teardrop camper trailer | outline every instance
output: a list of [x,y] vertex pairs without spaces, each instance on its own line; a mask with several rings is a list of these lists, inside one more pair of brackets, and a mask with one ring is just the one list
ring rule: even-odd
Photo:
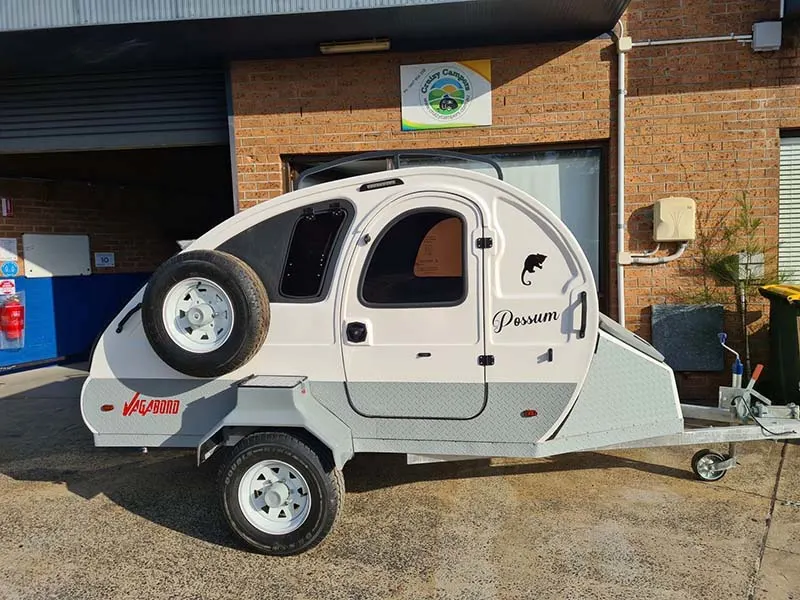
[[[502,169],[487,159],[492,175],[445,166],[403,168],[303,188],[236,214],[187,246],[162,265],[98,340],[81,398],[82,415],[98,447],[192,448],[199,463],[223,451],[219,487],[222,509],[232,530],[247,544],[264,553],[284,555],[302,552],[321,542],[334,524],[344,492],[342,468],[357,453],[403,453],[410,463],[480,457],[540,457],[585,450],[797,437],[797,407],[773,407],[749,385],[721,389],[718,408],[681,406],[672,369],[651,345],[600,313],[594,278],[585,254],[566,226],[540,202],[502,180]],[[702,449],[691,465],[700,479],[717,480],[736,462],[733,457]],[[731,414],[739,420],[735,426],[687,428],[685,417],[730,421]],[[454,153],[434,153],[450,161],[462,157]]]

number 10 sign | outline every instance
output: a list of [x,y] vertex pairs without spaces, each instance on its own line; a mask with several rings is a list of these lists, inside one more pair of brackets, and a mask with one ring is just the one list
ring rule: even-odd
[[100,268],[113,268],[115,265],[115,254],[112,252],[97,252],[94,254],[95,262],[95,267]]

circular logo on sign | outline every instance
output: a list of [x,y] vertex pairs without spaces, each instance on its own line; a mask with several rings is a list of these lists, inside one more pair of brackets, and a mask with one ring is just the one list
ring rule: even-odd
[[426,82],[421,88],[421,104],[431,116],[440,121],[448,121],[453,120],[462,115],[472,97],[472,89],[469,78],[460,70],[450,67],[446,67],[433,72],[426,78]]
[[15,277],[18,273],[18,267],[16,262],[4,262],[0,268],[0,270],[4,276],[9,277]]

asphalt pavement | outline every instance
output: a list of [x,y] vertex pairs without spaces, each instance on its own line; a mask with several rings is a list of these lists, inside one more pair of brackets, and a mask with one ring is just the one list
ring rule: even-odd
[[766,441],[741,445],[739,465],[716,484],[694,481],[689,463],[695,447],[659,448],[632,451],[573,454],[540,460],[489,460],[407,466],[403,456],[359,455],[345,468],[346,496],[344,511],[333,533],[312,552],[289,558],[264,557],[246,550],[228,531],[218,507],[214,468],[195,466],[192,451],[116,449],[96,449],[81,419],[78,398],[85,373],[79,368],[55,367],[0,377],[0,600],[73,599],[80,600],[235,599],[254,598],[313,599],[612,599],[634,600],[749,599],[800,600],[800,445]]

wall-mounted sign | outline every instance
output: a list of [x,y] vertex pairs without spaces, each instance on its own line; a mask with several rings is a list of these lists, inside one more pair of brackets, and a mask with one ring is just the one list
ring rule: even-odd
[[112,252],[97,252],[94,254],[95,262],[95,267],[100,268],[113,268],[115,265],[115,254]]
[[91,257],[89,239],[89,235],[71,234],[52,234],[26,233],[22,235],[23,247],[23,255],[25,259],[25,275],[29,278],[47,278],[63,276],[76,276],[91,275]]
[[492,125],[491,76],[491,61],[487,60],[407,65],[402,65],[400,70],[402,97],[401,102],[402,126],[403,131],[480,126]]
[[17,238],[0,238],[0,263],[12,261],[15,262],[18,260],[17,243]]
[[0,281],[0,296],[12,295],[16,294],[16,281],[13,279],[4,279]]

